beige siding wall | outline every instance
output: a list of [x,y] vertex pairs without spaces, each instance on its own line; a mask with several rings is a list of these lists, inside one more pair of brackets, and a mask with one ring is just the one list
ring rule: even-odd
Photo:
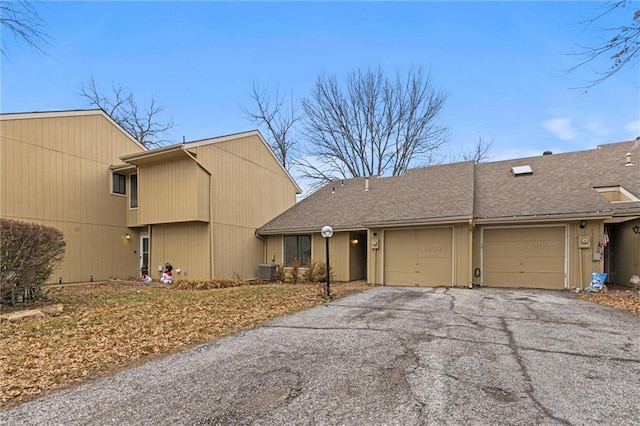
[[[351,277],[362,273],[364,275],[366,262],[363,258],[361,269],[355,268],[352,261],[353,250],[358,250],[350,244],[351,236],[350,232],[336,232],[329,240],[329,262],[331,265],[333,275],[332,279],[336,281],[347,281],[360,278],[353,278]],[[284,253],[283,240],[283,235],[270,235],[266,237],[266,263],[273,263],[282,266]],[[311,234],[311,260],[318,262],[324,263],[326,259],[326,246],[325,239],[318,232]],[[364,246],[360,251],[364,253]]]
[[[211,196],[210,203],[214,248],[214,276],[220,278],[231,277],[236,273],[245,278],[258,277],[258,264],[266,262],[264,242],[255,235],[255,230],[287,209],[295,204],[296,187],[258,136],[250,136],[193,148],[200,163],[211,172]],[[282,249],[277,254],[281,259]]]
[[[185,223],[152,225],[150,235],[150,261],[149,267],[152,278],[157,281],[159,277],[158,266],[163,265],[168,262],[174,267],[174,279],[208,279],[210,275],[211,255],[209,235],[209,224],[195,222],[193,223]],[[176,269],[181,269],[181,274],[177,273]]]
[[283,265],[283,257],[284,253],[283,244],[283,235],[271,235],[264,238],[266,247],[265,252],[266,256],[263,260],[263,263],[274,263],[278,265]]
[[[604,264],[604,259],[594,260],[594,253],[598,253],[598,243],[601,239],[604,230],[604,226],[601,220],[595,221],[586,221],[586,226],[582,229],[579,227],[580,221],[569,222],[568,251],[569,260],[568,277],[568,285],[569,289],[573,289],[577,287],[583,288],[589,286],[592,272],[603,272]],[[579,238],[583,236],[589,237],[590,241],[590,248],[582,248],[578,247]]]
[[[384,241],[383,236],[382,228],[374,228],[369,230],[368,237],[368,245],[367,250],[368,254],[367,275],[367,280],[369,284],[381,285],[383,282],[383,273],[382,250],[381,248]],[[375,241],[377,241],[377,250],[374,246]]]
[[213,232],[214,254],[214,265],[213,273],[216,278],[231,278],[235,276],[239,276],[243,278],[257,278],[259,264],[264,263],[264,242],[255,236],[256,228],[212,223]]
[[[67,256],[52,278],[56,283],[61,275],[64,282],[87,281],[92,274],[95,280],[102,280],[114,276],[137,276],[137,260],[122,237],[128,231],[126,227],[127,198],[112,194],[110,165],[120,163],[119,155],[142,151],[143,150],[102,115],[84,115],[71,117],[13,119],[0,119],[0,173],[0,215],[3,217],[55,226],[64,232],[67,243]],[[134,237],[127,244],[133,244]]]
[[473,271],[471,266],[472,250],[472,246],[471,244],[473,236],[468,223],[463,223],[454,225],[455,254],[454,255],[454,286],[461,287],[468,287],[472,282],[472,277]]
[[[332,269],[333,280],[338,281],[350,281],[350,234],[347,232],[335,232],[329,240],[329,249],[330,265]],[[326,244],[325,239],[319,232],[312,234],[312,259],[321,262],[326,262]]]
[[207,222],[209,218],[209,176],[193,159],[185,158],[177,160],[140,166],[138,170],[138,220],[140,224],[152,224],[197,221]]
[[295,204],[296,189],[294,185],[267,148],[257,136],[252,136],[206,145],[195,148],[198,160],[212,173],[212,221],[221,224],[251,227],[256,229]]

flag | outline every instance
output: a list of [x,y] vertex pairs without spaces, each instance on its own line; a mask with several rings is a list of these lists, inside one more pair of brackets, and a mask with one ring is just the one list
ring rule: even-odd
[[607,230],[605,230],[604,233],[602,240],[604,246],[606,246],[609,242],[609,236]]

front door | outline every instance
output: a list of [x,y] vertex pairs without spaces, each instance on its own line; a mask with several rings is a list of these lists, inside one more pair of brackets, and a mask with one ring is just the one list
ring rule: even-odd
[[149,237],[148,233],[141,233],[140,238],[140,267],[145,266],[149,267]]

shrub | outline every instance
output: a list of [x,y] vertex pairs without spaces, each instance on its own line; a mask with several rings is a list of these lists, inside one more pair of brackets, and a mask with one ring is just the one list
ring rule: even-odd
[[294,258],[291,263],[291,265],[284,270],[283,278],[285,282],[292,283],[298,283],[302,277],[301,265],[299,260],[296,258]]
[[[304,277],[307,282],[326,282],[326,262],[321,262],[312,260],[309,265],[305,272]],[[330,277],[332,280],[332,268],[330,265]]]
[[236,287],[255,284],[253,282],[245,280],[241,278],[236,277],[229,279],[220,279],[198,280],[179,279],[174,281],[171,285],[172,288],[190,290],[204,290]]
[[40,287],[49,279],[55,268],[63,259],[66,245],[63,233],[54,227],[8,219],[0,219],[0,303],[15,303],[19,295],[24,295],[27,301],[35,301],[41,294]]

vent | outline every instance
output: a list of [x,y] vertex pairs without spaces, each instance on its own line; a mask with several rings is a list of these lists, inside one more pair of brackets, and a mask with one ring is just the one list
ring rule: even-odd
[[528,175],[532,175],[533,173],[531,166],[527,165],[523,165],[525,166],[518,166],[512,167],[512,169],[511,170],[514,176]]

